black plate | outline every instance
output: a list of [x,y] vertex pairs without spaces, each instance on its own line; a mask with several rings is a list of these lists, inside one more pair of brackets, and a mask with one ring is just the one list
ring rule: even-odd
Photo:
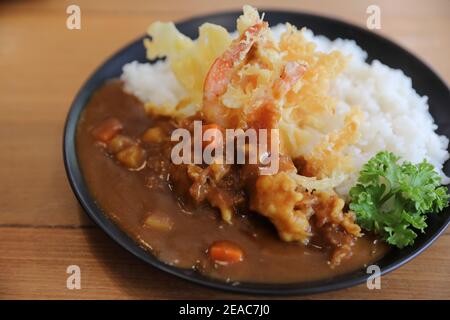
[[[291,294],[311,294],[349,287],[365,282],[369,275],[363,270],[320,281],[284,284],[242,283],[234,285],[211,279],[195,272],[170,266],[161,262],[150,253],[141,248],[104,215],[89,193],[78,163],[75,146],[75,135],[78,119],[93,92],[107,80],[119,76],[123,65],[128,62],[135,60],[142,62],[146,61],[144,48],[142,44],[143,36],[121,50],[100,66],[82,87],[73,102],[67,118],[64,135],[64,159],[68,178],[75,194],[85,211],[110,237],[135,256],[160,269],[184,279],[210,287],[243,293],[284,295]],[[377,59],[391,67],[400,69],[413,80],[413,86],[420,95],[429,96],[430,111],[439,127],[438,133],[450,136],[450,119],[449,115],[450,99],[448,87],[429,67],[413,55],[389,40],[366,30],[334,19],[303,13],[267,10],[265,17],[271,25],[289,22],[299,27],[306,26],[318,34],[324,35],[331,39],[340,38],[354,39],[362,48],[368,52],[369,60]],[[428,247],[446,228],[450,222],[450,211],[448,208],[445,213],[429,216],[427,232],[419,236],[413,246],[402,250],[392,250],[384,258],[377,262],[383,274],[392,271],[415,257]],[[236,19],[241,12],[228,12],[194,18],[177,24],[178,30],[194,39],[198,36],[198,27],[206,21],[224,26],[230,31],[234,31]],[[444,167],[445,174],[449,175],[449,162]],[[416,133],[420,135],[420,127]]]

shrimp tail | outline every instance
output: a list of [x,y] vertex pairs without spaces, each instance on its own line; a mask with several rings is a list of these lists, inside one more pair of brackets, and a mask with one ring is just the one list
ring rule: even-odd
[[238,65],[244,61],[248,53],[260,36],[263,31],[268,28],[267,22],[259,22],[246,30],[241,37],[233,41],[228,49],[219,57],[212,64],[206,76],[204,84],[203,103],[203,112],[206,118],[209,122],[222,123],[221,118],[223,118],[225,110],[219,101],[219,97],[225,93],[228,85],[231,81],[234,71]]

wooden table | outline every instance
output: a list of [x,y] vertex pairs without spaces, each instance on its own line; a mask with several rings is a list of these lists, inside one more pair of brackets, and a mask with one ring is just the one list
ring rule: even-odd
[[[82,30],[66,30],[66,7],[74,1],[0,1],[0,298],[31,299],[56,298],[107,298],[118,299],[141,298],[248,298],[247,296],[224,293],[194,285],[150,267],[119,247],[89,220],[79,206],[68,185],[62,161],[62,134],[65,117],[74,95],[94,68],[113,52],[145,31],[147,26],[154,20],[177,20],[204,13],[225,9],[238,8],[243,4],[239,1],[182,1],[172,0],[106,1],[75,1],[82,9]],[[294,0],[287,1],[247,1],[261,7],[288,8],[338,17],[365,27],[367,6],[373,2],[381,7],[382,28],[379,32],[397,41],[432,65],[448,83],[450,79],[450,65],[447,60],[450,44],[450,0],[410,1],[333,1]],[[307,297],[311,299],[332,298],[341,299],[450,298],[450,231],[447,231],[430,249],[402,268],[382,278],[382,289],[369,291],[365,285],[341,291]],[[68,265],[78,265],[81,269],[81,290],[67,290],[66,285],[66,269]]]

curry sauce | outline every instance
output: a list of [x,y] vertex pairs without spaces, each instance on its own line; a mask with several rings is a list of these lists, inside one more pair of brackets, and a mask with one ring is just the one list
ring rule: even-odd
[[[330,267],[330,250],[319,234],[315,235],[307,245],[296,242],[281,242],[276,230],[266,217],[259,215],[244,207],[235,214],[231,224],[222,220],[218,210],[207,203],[192,205],[174,188],[170,159],[164,146],[157,137],[162,133],[148,129],[156,126],[166,134],[175,127],[170,119],[152,117],[147,114],[142,103],[135,97],[124,92],[121,81],[112,80],[100,88],[93,96],[83,112],[78,124],[76,140],[78,159],[86,182],[93,197],[103,212],[141,246],[165,263],[183,268],[193,268],[206,275],[228,281],[240,281],[274,283],[300,282],[329,278],[359,269],[381,258],[388,251],[387,246],[368,234],[354,240],[352,255],[334,268]],[[211,244],[229,242],[240,249],[235,263],[224,265],[210,259]],[[106,121],[112,122],[110,127],[121,131],[120,138],[106,147],[101,141],[102,136],[98,131],[99,126]],[[109,119],[118,119],[120,125]],[[145,143],[147,139],[155,143]]]

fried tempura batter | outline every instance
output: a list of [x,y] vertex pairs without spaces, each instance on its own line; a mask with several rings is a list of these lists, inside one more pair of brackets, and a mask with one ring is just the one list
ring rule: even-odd
[[332,266],[338,265],[343,259],[350,257],[354,240],[361,235],[353,214],[345,211],[345,202],[335,193],[334,188],[342,181],[341,177],[352,170],[352,164],[345,152],[346,148],[357,140],[361,114],[356,107],[345,114],[336,112],[336,101],[329,96],[330,82],[345,68],[347,59],[338,52],[324,53],[317,51],[315,45],[304,37],[303,32],[288,24],[279,41],[275,41],[267,23],[263,21],[255,9],[245,5],[244,13],[237,21],[238,38],[232,40],[225,31],[214,25],[206,24],[200,27],[200,37],[195,42],[181,35],[172,24],[157,23],[148,28],[153,41],[146,41],[149,59],[161,56],[167,57],[177,78],[191,94],[190,98],[182,103],[181,108],[194,105],[197,115],[211,125],[229,128],[280,129],[281,159],[289,165],[280,166],[280,172],[270,176],[259,175],[259,165],[207,166],[185,166],[173,174],[174,179],[184,176],[191,184],[187,193],[198,203],[205,201],[220,210],[224,220],[231,224],[239,198],[246,189],[250,209],[268,218],[275,226],[281,239],[285,241],[297,241],[307,245],[315,234],[321,234],[326,243],[332,250],[330,258]]

